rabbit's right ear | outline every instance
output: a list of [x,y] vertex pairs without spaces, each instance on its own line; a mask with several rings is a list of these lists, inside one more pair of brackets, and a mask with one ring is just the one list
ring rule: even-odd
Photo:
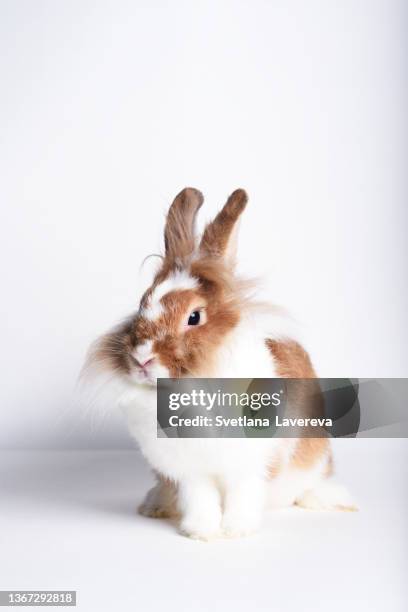
[[165,249],[166,258],[172,263],[176,261],[182,262],[193,253],[195,246],[195,219],[198,211],[204,200],[202,193],[194,188],[185,188],[175,198],[169,210],[166,221],[164,233]]
[[236,189],[229,197],[225,205],[212,222],[207,225],[202,236],[200,247],[200,252],[205,256],[216,257],[223,258],[229,265],[233,266],[235,262],[237,235],[239,217],[245,208],[248,200],[247,193],[242,189]]

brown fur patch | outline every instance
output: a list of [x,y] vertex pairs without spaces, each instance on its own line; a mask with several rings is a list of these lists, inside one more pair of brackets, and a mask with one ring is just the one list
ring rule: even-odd
[[278,376],[282,378],[315,378],[316,374],[313,368],[309,355],[300,344],[294,341],[282,341],[267,339],[266,343],[273,357],[276,364]]
[[[291,467],[298,469],[305,470],[311,468],[329,452],[329,440],[326,438],[311,438],[302,438],[298,439],[294,453],[291,460]],[[328,476],[329,470],[329,461],[331,465],[331,457],[329,454],[328,466],[326,472]]]
[[[316,382],[316,395],[310,403],[307,398],[313,390],[313,382],[307,383],[301,379],[313,379],[316,375],[309,356],[300,344],[294,341],[280,341],[268,339],[266,343],[273,357],[276,367],[278,376],[282,378],[300,379],[293,381],[290,387],[291,395],[290,399],[294,409],[294,414],[289,414],[284,416],[315,417],[320,417],[323,404],[316,402],[316,398],[320,397],[318,387]],[[306,470],[310,468],[326,455],[327,459],[326,475],[330,475],[333,470],[333,462],[330,450],[330,444],[322,429],[320,431],[321,437],[312,437],[317,434],[314,428],[305,428],[303,437],[297,439],[295,450],[290,464],[290,468]],[[278,468],[272,465],[269,469],[270,478],[275,476]],[[296,410],[300,410],[300,414],[296,414]]]
[[132,346],[132,322],[126,321],[115,328],[113,331],[102,336],[90,349],[84,368],[84,373],[91,364],[102,370],[109,370],[129,374],[131,368],[128,357],[130,351]]

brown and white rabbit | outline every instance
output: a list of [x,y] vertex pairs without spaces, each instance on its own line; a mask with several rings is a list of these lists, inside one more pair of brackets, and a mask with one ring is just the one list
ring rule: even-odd
[[234,270],[234,253],[237,223],[247,203],[247,194],[242,190],[235,191],[213,221],[207,225],[200,240],[196,239],[194,228],[196,215],[203,202],[202,193],[187,187],[178,194],[168,212],[164,233],[165,255],[151,285],[144,293],[137,312],[118,327],[98,340],[91,350],[86,371],[102,375],[102,391],[125,410],[131,433],[138,442],[145,457],[155,471],[157,483],[149,492],[140,508],[142,514],[153,517],[179,517],[181,532],[193,538],[208,539],[219,536],[238,536],[250,533],[259,527],[267,497],[279,506],[295,504],[316,509],[352,509],[352,503],[346,490],[331,481],[332,463],[329,441],[325,438],[281,439],[170,439],[157,437],[156,410],[156,382],[159,377],[269,378],[274,377],[310,378],[316,376],[308,355],[294,338],[291,320],[278,309],[254,302],[248,295],[248,284],[237,277]]

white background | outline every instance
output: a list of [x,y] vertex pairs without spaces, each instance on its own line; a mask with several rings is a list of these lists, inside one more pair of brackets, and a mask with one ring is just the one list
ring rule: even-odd
[[266,277],[269,299],[287,306],[299,320],[320,376],[407,376],[406,209],[405,154],[406,70],[406,3],[397,0],[173,1],[0,1],[1,238],[1,379],[0,444],[4,447],[124,447],[130,443],[118,417],[93,426],[74,396],[75,383],[89,342],[135,307],[149,270],[138,271],[145,255],[160,251],[164,212],[175,194],[187,184],[201,189],[207,198],[202,217],[209,219],[234,188],[245,187],[251,199],[242,224],[241,255],[243,270]]
[[320,376],[389,377],[408,376],[406,207],[407,5],[403,0],[152,0],[0,0],[0,203],[1,328],[0,443],[0,462],[0,589],[77,589],[79,610],[205,611],[276,610],[403,612],[407,601],[406,506],[407,440],[337,440],[334,446],[338,479],[349,487],[360,507],[360,513],[310,513],[295,508],[267,514],[261,533],[251,538],[202,544],[178,536],[174,525],[137,516],[135,510],[152,481],[147,465],[137,457],[118,414],[91,419],[75,396],[75,383],[90,341],[134,308],[149,276],[149,262],[140,273],[140,264],[147,254],[160,251],[164,213],[175,194],[186,185],[196,186],[207,195],[201,222],[212,217],[234,188],[246,187],[251,199],[242,224],[241,267],[247,273],[264,276],[269,299],[287,306],[301,323],[314,362]]

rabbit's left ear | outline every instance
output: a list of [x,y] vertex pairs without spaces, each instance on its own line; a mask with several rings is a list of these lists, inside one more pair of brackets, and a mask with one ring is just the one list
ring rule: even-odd
[[235,262],[238,228],[240,215],[245,209],[248,199],[246,192],[242,189],[238,189],[231,194],[223,208],[217,215],[213,221],[207,225],[202,236],[200,247],[200,252],[205,256],[217,257],[224,258],[228,264],[233,266]]

